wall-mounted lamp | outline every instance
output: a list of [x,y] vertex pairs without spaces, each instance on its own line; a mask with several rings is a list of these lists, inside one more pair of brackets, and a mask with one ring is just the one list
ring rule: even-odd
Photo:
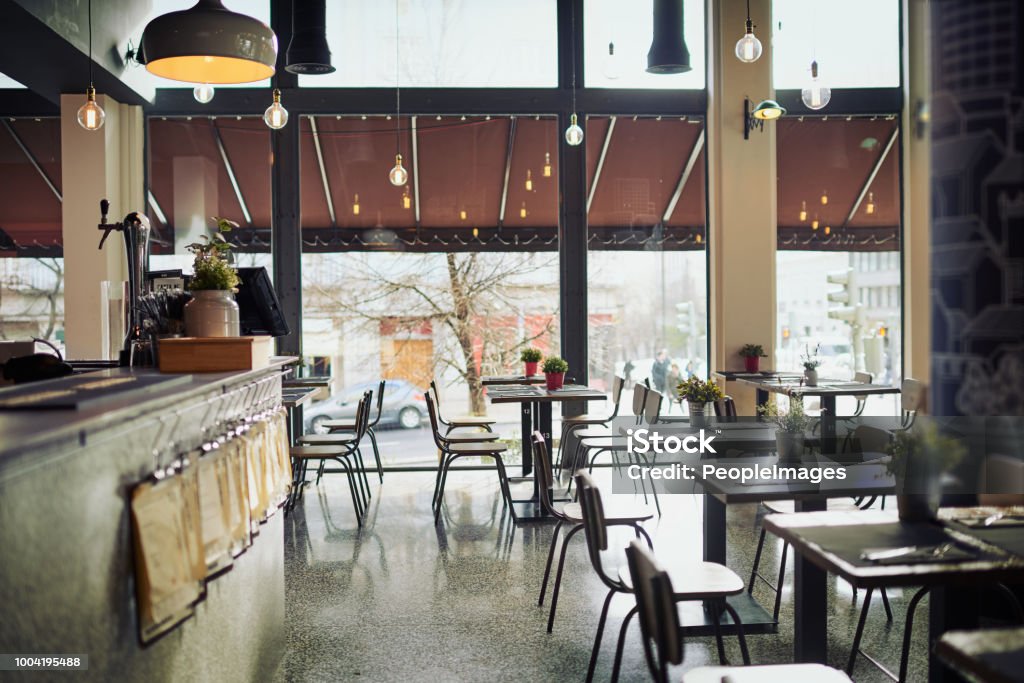
[[764,121],[777,119],[787,114],[786,109],[776,101],[768,99],[762,101],[755,107],[751,111],[751,102],[749,98],[745,98],[744,103],[744,139],[749,139],[750,131],[756,128],[763,131]]

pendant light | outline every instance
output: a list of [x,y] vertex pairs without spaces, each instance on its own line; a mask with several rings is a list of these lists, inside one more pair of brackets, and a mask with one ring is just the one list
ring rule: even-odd
[[403,191],[402,200],[402,208],[406,210],[411,209],[411,195],[410,197],[408,186],[406,185]]
[[653,0],[653,40],[647,56],[648,65],[646,71],[655,74],[677,74],[691,71],[690,54],[685,42],[684,31],[683,0]]
[[196,86],[193,91],[194,99],[203,104],[208,103],[213,99],[215,92],[214,87],[207,83]]
[[605,59],[603,71],[606,78],[610,80],[615,80],[619,78],[621,74],[621,59],[616,55],[614,42],[609,42],[607,55]]
[[762,53],[762,45],[758,38],[754,35],[753,30],[754,26],[751,19],[750,10],[750,2],[747,0],[747,16],[745,26],[745,34],[736,44],[735,49],[735,53],[738,59],[745,63],[752,63],[757,61],[760,57]]
[[520,211],[520,218],[524,219],[528,216],[527,208],[525,200],[522,204]]
[[828,195],[827,194],[827,190],[823,190],[823,192],[820,198],[820,201],[821,205],[827,205],[829,201]]
[[285,70],[291,73],[309,75],[320,75],[333,73],[336,69],[331,63],[331,54],[326,36],[326,0],[301,0],[292,3],[292,36],[287,49]]
[[805,106],[813,110],[819,110],[825,107],[829,103],[831,95],[831,89],[823,84],[819,77],[819,67],[816,60],[811,62],[811,80],[809,84],[801,90],[801,97]]
[[359,196],[357,192],[354,197],[352,208],[352,214],[358,216],[360,213]]
[[389,182],[396,187],[406,185],[408,178],[408,171],[402,166],[401,143],[400,106],[400,69],[399,54],[400,44],[398,0],[396,0],[395,7],[396,64],[395,68],[396,80],[396,147],[395,164],[388,174]]
[[817,230],[819,226],[819,220],[817,215],[816,214],[813,220],[812,219],[811,226],[812,230]]
[[577,146],[582,143],[584,136],[584,131],[578,124],[576,109],[576,45],[575,22],[575,9],[576,3],[573,1],[571,12],[571,41],[572,63],[572,108],[573,112],[570,117],[570,124],[566,129],[564,135],[567,144],[571,146]]
[[200,0],[192,8],[162,15],[149,22],[144,31],[140,46],[140,59],[150,73],[172,80],[213,84],[246,83],[264,80],[274,75],[277,56],[277,38],[272,29],[253,17],[231,11],[224,7],[221,0]]
[[89,0],[88,7],[89,53],[89,78],[90,82],[87,92],[87,101],[77,112],[77,121],[85,130],[92,131],[98,130],[103,126],[105,118],[105,112],[96,101],[96,93],[93,83],[92,36],[91,9],[91,0]]
[[799,214],[799,222],[803,222],[807,220],[807,214],[806,201],[801,201],[801,208]]
[[265,111],[263,118],[267,126],[275,130],[281,129],[287,124],[288,118],[288,112],[281,104],[281,94],[280,90],[275,88],[273,91],[273,102]]
[[532,171],[529,169],[527,169],[525,184],[524,183],[526,192],[531,192],[533,189]]
[[875,213],[875,206],[873,196],[873,192],[868,192],[868,201],[866,205],[866,212],[869,216]]
[[543,177],[551,177],[552,173],[552,167],[551,160],[549,152],[545,152],[545,161],[543,167]]

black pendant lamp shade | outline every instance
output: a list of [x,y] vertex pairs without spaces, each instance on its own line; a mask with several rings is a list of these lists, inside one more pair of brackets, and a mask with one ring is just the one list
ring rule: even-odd
[[331,54],[326,37],[326,0],[296,0],[293,5],[292,37],[287,50],[285,69],[291,73],[315,75],[333,73],[336,69],[331,64]]
[[172,12],[153,19],[145,28],[140,45],[140,59],[151,73],[173,80],[209,84],[246,83],[264,80],[274,75],[277,56],[277,38],[271,28],[254,18],[228,10],[220,0],[199,0],[195,6],[187,10]]
[[683,0],[653,0],[653,40],[647,56],[648,64],[646,72],[658,74],[673,74],[691,71],[690,54],[684,39]]

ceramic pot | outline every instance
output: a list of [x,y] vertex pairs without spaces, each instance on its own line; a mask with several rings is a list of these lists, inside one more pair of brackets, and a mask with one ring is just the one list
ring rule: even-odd
[[745,356],[744,359],[745,368],[745,372],[750,373],[755,373],[759,372],[759,365],[760,357],[756,356]]
[[804,450],[805,436],[803,432],[788,432],[781,430],[776,430],[777,453],[779,458],[779,462],[800,462]]
[[935,519],[939,503],[933,495],[923,493],[897,494],[899,520],[906,522],[927,522]]
[[234,292],[230,290],[200,290],[191,292],[194,298],[185,305],[184,310],[186,333],[193,337],[235,337],[240,335],[239,308],[235,300]]
[[818,384],[818,374],[816,370],[805,370],[804,373],[806,386],[812,387],[816,387]]
[[706,404],[701,402],[688,401],[689,420],[691,427],[704,427],[706,424]]
[[534,362],[524,362],[525,366],[525,377],[531,377],[537,374],[539,362]]
[[546,382],[546,386],[549,391],[557,390],[563,388],[564,382],[565,372],[559,373],[545,373]]

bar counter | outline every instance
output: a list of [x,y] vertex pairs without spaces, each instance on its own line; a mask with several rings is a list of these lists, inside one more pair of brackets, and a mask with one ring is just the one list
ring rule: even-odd
[[[280,406],[282,372],[295,359],[274,357],[269,367],[249,371],[185,376],[165,388],[154,388],[76,409],[0,410],[0,602],[4,607],[0,627],[0,653],[24,655],[89,655],[87,680],[207,680],[230,681],[267,680],[273,676],[285,649],[284,618],[283,511],[279,511],[260,526],[258,535],[227,571],[206,583],[205,598],[196,605],[193,616],[145,646],[139,637],[130,507],[131,488],[151,475],[160,460],[162,466],[259,410]],[[133,370],[121,368],[90,373],[95,378],[124,378]],[[6,673],[5,678],[41,680],[40,672]],[[58,388],[67,378],[33,385]],[[135,370],[140,377],[159,373]]]

